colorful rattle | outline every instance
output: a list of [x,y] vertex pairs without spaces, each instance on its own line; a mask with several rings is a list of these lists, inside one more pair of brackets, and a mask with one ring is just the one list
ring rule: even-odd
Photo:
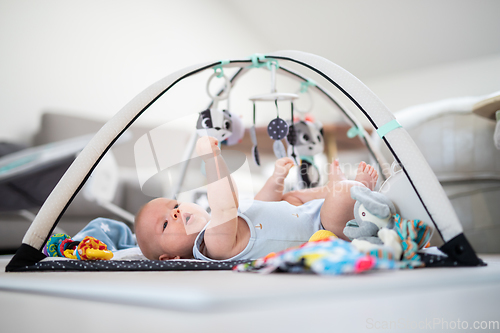
[[67,234],[54,234],[49,240],[43,250],[43,252],[46,256],[55,257],[65,257],[70,259],[87,260],[108,260],[113,257],[113,253],[107,249],[107,245],[99,240],[89,236],[85,237],[81,242],[73,241]]
[[82,260],[108,260],[112,258],[113,254],[111,251],[107,250],[107,245],[95,238],[88,236],[87,235],[80,243],[77,248],[75,252],[76,258]]
[[72,242],[71,238],[65,234],[54,234],[49,240],[45,246],[43,252],[46,256],[55,257],[65,257],[64,252],[69,246],[69,243]]

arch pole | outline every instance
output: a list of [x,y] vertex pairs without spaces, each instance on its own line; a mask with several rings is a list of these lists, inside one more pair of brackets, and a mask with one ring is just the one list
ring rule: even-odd
[[[78,156],[55,187],[41,208],[24,237],[21,246],[5,269],[9,272],[17,267],[35,263],[44,258],[41,250],[63,214],[101,159],[114,143],[132,124],[145,111],[174,85],[185,78],[221,64],[217,61],[193,66],[175,72],[150,86],[134,98],[103,126]],[[400,127],[388,132],[383,139],[396,160],[400,163],[407,177],[445,243],[443,250],[463,264],[477,265],[479,260],[470,246],[462,232],[462,228],[457,216],[437,178],[412,139],[404,128]],[[268,55],[266,57],[295,62],[319,74],[336,87],[360,109],[376,130],[396,119],[372,91],[354,76],[339,66],[319,56],[297,51],[279,51]],[[249,63],[249,59],[243,60],[230,60],[228,66],[236,66]]]

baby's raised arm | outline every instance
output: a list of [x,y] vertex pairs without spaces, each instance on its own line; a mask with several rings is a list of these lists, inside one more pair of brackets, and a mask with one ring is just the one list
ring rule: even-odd
[[205,169],[208,183],[207,188],[208,201],[211,209],[211,221],[209,226],[205,232],[205,244],[210,257],[215,259],[227,257],[229,253],[232,253],[236,243],[238,224],[237,212],[238,206],[238,194],[236,185],[232,178],[222,155],[216,138],[205,136],[198,139],[196,147],[196,152],[205,161]]

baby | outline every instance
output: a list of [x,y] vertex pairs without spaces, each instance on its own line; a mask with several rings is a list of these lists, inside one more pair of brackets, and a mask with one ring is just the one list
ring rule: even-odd
[[220,153],[216,138],[204,136],[197,141],[196,152],[204,161],[208,183],[207,188],[208,201],[211,209],[211,215],[196,204],[161,198],[154,199],[145,205],[136,216],[136,234],[139,247],[147,258],[155,260],[181,259],[194,258],[208,260],[227,260],[254,259],[306,242],[313,233],[321,229],[329,230],[342,239],[347,239],[342,232],[346,222],[354,218],[353,213],[354,201],[350,195],[350,187],[355,186],[365,186],[373,190],[378,177],[376,170],[364,162],[360,162],[354,182],[346,179],[336,159],[331,165],[327,185],[317,188],[294,191],[283,194],[284,180],[294,163],[290,158],[282,158],[276,161],[274,172],[256,196],[248,209],[240,212],[237,188]]

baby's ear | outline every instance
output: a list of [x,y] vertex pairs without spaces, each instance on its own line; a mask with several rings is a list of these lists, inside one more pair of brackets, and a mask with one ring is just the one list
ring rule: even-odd
[[167,254],[164,254],[159,257],[159,260],[176,260],[180,259],[180,256],[171,256]]

